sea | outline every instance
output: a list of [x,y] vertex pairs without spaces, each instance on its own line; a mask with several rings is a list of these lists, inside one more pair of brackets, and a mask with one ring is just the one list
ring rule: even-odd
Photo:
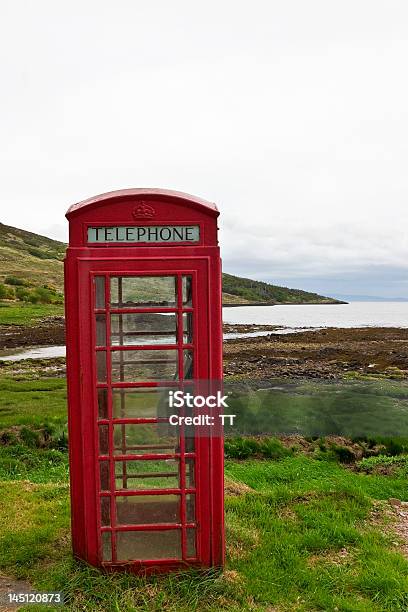
[[288,328],[311,328],[332,327],[347,328],[371,326],[378,327],[408,327],[408,302],[368,302],[351,302],[347,304],[297,305],[254,306],[228,307],[223,307],[223,317],[224,323],[237,324],[252,324],[275,325]]

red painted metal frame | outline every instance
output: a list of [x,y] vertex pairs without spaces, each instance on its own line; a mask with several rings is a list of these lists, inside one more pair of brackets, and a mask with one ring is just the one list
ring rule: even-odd
[[[180,320],[184,310],[181,303],[181,277],[186,274],[193,277],[193,308],[188,308],[188,311],[195,312],[194,303],[199,303],[199,298],[197,295],[197,286],[196,271],[183,269],[179,270],[171,268],[171,274],[169,274],[169,269],[156,269],[147,271],[144,264],[142,271],[137,270],[133,263],[131,272],[125,269],[125,265],[122,266],[121,277],[132,276],[157,276],[162,277],[168,275],[177,276],[179,280],[177,284],[178,292],[178,300],[177,298],[178,309],[168,309],[177,312],[179,319],[179,323],[178,328],[179,332],[178,345],[144,345],[139,349],[146,350],[156,350],[165,349],[169,347],[178,352],[179,360],[179,371],[182,371],[182,352],[188,345],[182,343],[182,326],[180,326]],[[204,502],[200,500],[201,491],[199,487],[195,489],[185,489],[184,476],[185,478],[184,461],[184,437],[180,434],[180,448],[179,459],[181,464],[180,469],[181,482],[179,489],[171,489],[135,491],[125,493],[121,490],[115,491],[111,496],[111,514],[112,524],[116,523],[115,516],[116,507],[113,498],[125,495],[162,495],[176,493],[181,496],[181,511],[182,553],[183,559],[187,559],[186,548],[186,533],[185,529],[187,528],[185,517],[185,496],[189,493],[195,493],[197,514],[200,515],[200,511]],[[196,471],[198,480],[201,474],[201,465],[208,467],[209,437],[205,439],[206,444],[201,444],[201,451],[197,450],[196,455],[190,455],[196,457],[197,468]],[[93,275],[101,276],[105,276],[105,281],[106,301],[107,307],[105,311],[107,323],[110,319],[109,298],[109,288],[108,277],[117,274],[116,270],[110,273],[105,271],[106,266],[104,262],[102,266],[104,270],[93,271]],[[197,516],[197,523],[202,525],[200,533],[201,536],[197,542],[199,550],[205,548],[205,543],[210,541],[210,535],[205,528],[206,526]],[[100,531],[112,531],[113,564],[116,564],[116,546],[115,533],[119,528],[112,529],[100,526]],[[132,345],[128,347],[118,347],[117,345],[105,348],[100,347],[95,350],[106,350],[107,357],[112,351],[120,350],[124,351],[138,349]],[[139,460],[144,459],[149,460],[162,458],[159,451],[153,454],[135,455],[135,460]],[[117,455],[111,453],[107,458],[110,460],[111,472],[111,483],[114,482],[114,472],[113,465],[118,459]],[[123,421],[133,423],[142,423],[147,421],[144,419],[114,419],[114,424],[119,424]],[[196,327],[193,337],[199,337],[198,330],[200,327],[200,319],[198,311],[194,317],[194,323]],[[162,525],[150,525],[149,530],[159,530],[169,528],[174,530],[177,526]],[[111,427],[113,426],[112,422],[110,396],[108,405],[110,433],[109,437],[111,441],[112,437]],[[120,525],[120,531],[141,530],[141,526],[126,526]],[[198,371],[200,371],[200,366],[199,351],[196,350],[195,355],[194,362]],[[106,385],[110,387],[113,385],[129,386],[129,383],[114,383],[108,378]],[[155,312],[155,308],[134,308],[133,311]],[[167,387],[172,381],[162,381],[154,384],[158,387]],[[160,563],[176,563],[178,559],[161,559]],[[95,448],[98,442],[97,428],[95,428]],[[204,483],[204,491],[209,492],[209,483]],[[144,564],[148,565],[152,564],[156,565],[156,561],[146,561],[145,559]],[[110,359],[108,356],[107,360],[108,368],[106,368],[110,374]],[[200,562],[208,564],[201,554]],[[135,383],[145,387],[146,381]],[[122,457],[130,458],[127,454]],[[204,328],[206,328],[206,324],[203,320]],[[108,494],[101,493],[101,497]],[[97,506],[99,509],[99,501],[97,501]],[[102,423],[99,419],[98,426]],[[204,308],[200,312],[205,313]],[[109,336],[109,330],[107,330],[107,336]],[[203,287],[207,284],[203,282]],[[100,386],[99,382],[96,386]],[[190,524],[191,527],[195,524]],[[202,496],[204,499],[204,492]]]
[[[68,394],[73,549],[76,556],[107,569],[124,568],[133,571],[162,571],[187,565],[220,566],[224,560],[223,469],[223,441],[220,435],[196,436],[195,453],[185,452],[184,435],[180,436],[180,452],[156,454],[115,454],[113,447],[113,425],[157,422],[162,419],[113,418],[111,393],[108,393],[108,419],[98,419],[97,388],[124,388],[181,386],[177,381],[143,382],[112,382],[111,377],[111,352],[129,350],[176,350],[178,355],[178,371],[182,372],[183,350],[193,349],[194,379],[219,381],[222,377],[221,266],[217,243],[216,208],[195,199],[188,203],[186,194],[131,189],[129,193],[108,194],[81,204],[67,213],[70,223],[70,244],[65,262]],[[108,244],[101,248],[84,244],[84,229],[89,225],[147,225],[143,219],[133,220],[131,213],[136,203],[147,200],[153,205],[157,215],[153,224],[199,224],[203,228],[200,245],[166,245],[144,246]],[[177,282],[177,297],[175,308],[110,308],[109,276],[174,276],[191,275],[193,279],[193,308],[181,306],[181,281]],[[178,320],[178,336],[175,345],[150,345],[110,346],[110,313],[173,312]],[[169,559],[116,562],[116,532],[148,530],[155,531],[166,529],[181,529],[182,559]],[[146,525],[117,525],[115,497],[146,495],[178,494],[181,498],[180,523]],[[139,490],[115,489],[115,462],[126,460],[151,460],[158,459],[176,459],[181,480],[178,488]],[[92,277],[105,276],[105,309],[95,308]],[[106,347],[96,347],[94,318],[98,312],[106,315]],[[99,491],[99,461],[109,459],[111,492]],[[96,383],[96,352],[104,350],[106,355],[108,377],[105,383]],[[182,312],[193,312],[193,343],[183,344]],[[101,533],[112,532],[112,563],[102,562]],[[109,429],[109,455],[99,455],[98,425],[107,425]],[[197,525],[197,558],[187,558],[187,530]],[[196,457],[194,487],[185,487],[185,459]],[[111,526],[101,526],[100,501],[104,497],[110,497]],[[185,498],[190,493],[195,494],[196,522],[187,522]]]

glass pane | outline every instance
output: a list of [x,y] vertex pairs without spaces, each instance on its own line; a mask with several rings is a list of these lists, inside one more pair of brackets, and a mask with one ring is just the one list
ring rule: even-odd
[[192,343],[193,341],[193,336],[192,317],[192,313],[183,313],[183,342],[186,343]]
[[105,315],[100,314],[96,314],[96,346],[106,346],[106,319]]
[[110,518],[110,497],[102,497],[101,499],[100,497],[101,509],[101,525],[104,526],[110,526],[111,521]]
[[101,455],[107,455],[109,452],[109,429],[108,425],[103,425],[99,426],[99,451]]
[[197,556],[196,549],[196,530],[194,529],[187,529],[187,557],[194,558]]
[[120,496],[116,497],[116,515],[118,524],[123,525],[173,523],[180,523],[180,495],[138,495],[136,496]]
[[111,301],[112,307],[122,308],[131,307],[175,307],[176,303],[175,277],[169,276],[157,277],[139,276],[133,277],[111,277]]
[[177,390],[177,387],[170,388],[166,387],[156,388],[145,388],[141,387],[130,389],[126,388],[116,389],[112,390],[113,418],[166,418],[176,411],[168,407],[169,389]]
[[176,344],[176,314],[160,313],[134,313],[130,314],[115,314],[111,315],[111,345],[133,345],[156,344]]
[[190,276],[183,276],[182,279],[182,296],[183,306],[187,307],[191,307],[192,305],[192,277]]
[[195,440],[194,429],[185,427],[184,429],[185,441],[185,451],[190,453],[195,452]]
[[194,488],[195,486],[195,479],[194,466],[195,468],[194,459],[192,458],[186,458],[186,477],[185,479],[187,488]]
[[176,350],[126,350],[122,351],[112,351],[112,381],[116,382],[120,381],[129,382],[145,381],[164,380],[176,380],[178,376],[178,362]]
[[101,419],[107,419],[108,417],[108,390],[106,389],[98,389],[98,417]]
[[144,489],[179,488],[179,460],[137,460],[121,461],[115,462],[116,486],[117,489],[129,489],[133,490]]
[[192,350],[184,350],[183,353],[184,375],[184,379],[189,380],[193,378],[193,354]]
[[115,454],[144,454],[148,453],[155,454],[172,454],[179,451],[177,428],[166,423],[150,423],[146,424],[138,424],[114,425],[114,450]]
[[193,494],[190,494],[186,495],[186,518],[187,522],[194,522],[195,520],[195,495]]
[[107,461],[101,461],[100,464],[100,490],[102,491],[106,491],[110,490],[110,481],[109,462]]
[[181,532],[178,528],[171,530],[149,531],[125,531],[117,532],[117,555],[119,561],[136,560],[177,559],[181,559]]
[[95,297],[95,307],[99,309],[105,309],[105,277],[96,276],[94,277]]
[[111,561],[112,559],[111,538],[111,533],[109,532],[103,532],[102,535],[102,555],[103,561]]
[[106,382],[107,371],[106,368],[106,352],[104,351],[97,351],[96,354],[97,377],[97,382]]

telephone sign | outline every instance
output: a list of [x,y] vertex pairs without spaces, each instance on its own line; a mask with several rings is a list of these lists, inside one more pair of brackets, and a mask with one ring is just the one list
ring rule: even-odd
[[105,227],[88,227],[88,243],[103,243],[122,242],[139,244],[150,243],[162,243],[199,242],[199,226],[115,226]]

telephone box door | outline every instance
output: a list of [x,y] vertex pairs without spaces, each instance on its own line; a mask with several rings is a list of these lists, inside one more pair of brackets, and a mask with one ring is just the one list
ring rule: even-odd
[[183,416],[182,409],[168,408],[169,390],[183,389],[192,380],[211,378],[209,323],[209,278],[208,261],[204,258],[193,259],[129,258],[125,260],[80,260],[79,265],[79,303],[82,310],[79,333],[81,362],[82,424],[84,455],[85,524],[88,534],[88,559],[98,564],[117,566],[130,564],[175,566],[189,564],[209,565],[211,558],[210,522],[211,508],[209,475],[210,439],[201,429],[199,437],[191,426],[169,424],[169,414]]

